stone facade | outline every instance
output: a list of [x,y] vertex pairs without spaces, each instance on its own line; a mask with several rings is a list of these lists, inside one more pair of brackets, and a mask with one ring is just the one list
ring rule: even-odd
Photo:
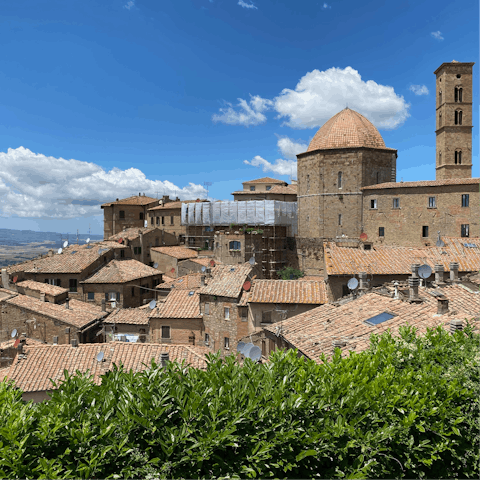
[[[158,318],[152,317],[150,320],[150,341],[154,343],[196,345],[203,345],[203,336],[205,329],[202,319],[185,319],[163,318]],[[162,327],[170,327],[169,338],[162,338]]]

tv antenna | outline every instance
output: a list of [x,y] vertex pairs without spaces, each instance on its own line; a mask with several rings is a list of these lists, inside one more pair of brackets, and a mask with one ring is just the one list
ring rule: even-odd
[[208,200],[209,187],[212,185],[212,182],[206,181],[204,182],[204,186],[206,186],[207,192],[206,199]]

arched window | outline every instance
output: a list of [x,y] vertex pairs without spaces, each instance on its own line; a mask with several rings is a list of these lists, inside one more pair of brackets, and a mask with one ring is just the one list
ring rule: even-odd
[[442,102],[442,90],[439,90],[439,104],[443,103]]
[[459,151],[455,151],[455,164],[461,164],[461,153],[463,152]]
[[139,217],[140,220],[143,220],[144,216],[143,212],[140,212]]
[[459,98],[459,91],[458,87],[455,87],[454,92],[454,96],[455,102],[458,102],[459,101],[458,96]]
[[455,125],[462,125],[463,116],[463,112],[461,110],[457,110],[456,112],[455,110]]
[[439,115],[439,127],[442,127],[442,112],[440,112]]
[[338,179],[337,184],[338,182],[338,187],[339,189],[342,188],[342,172],[338,172]]
[[459,102],[463,102],[463,88],[459,87],[458,90],[458,96],[459,100],[458,100]]

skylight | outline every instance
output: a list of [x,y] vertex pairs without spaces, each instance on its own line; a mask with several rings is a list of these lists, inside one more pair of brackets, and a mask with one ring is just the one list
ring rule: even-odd
[[370,318],[364,321],[369,325],[374,326],[384,322],[393,318],[396,315],[385,312],[382,313],[377,315]]

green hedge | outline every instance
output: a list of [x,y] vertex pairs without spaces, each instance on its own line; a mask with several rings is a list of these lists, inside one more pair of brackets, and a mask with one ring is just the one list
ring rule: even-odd
[[298,357],[294,350],[273,353],[268,364],[254,364],[248,358],[242,368],[230,357],[210,356],[207,371],[196,370],[171,362],[165,370],[153,364],[150,370],[135,374],[116,369],[103,377],[102,386],[93,385],[87,376],[69,376],[48,402],[37,404],[22,402],[20,393],[4,382],[0,384],[0,476],[7,478],[273,478],[479,478],[479,366],[480,360],[479,337],[470,327],[452,335],[439,327],[418,338],[413,328],[403,327],[400,338],[392,337],[388,332],[380,337],[372,336],[370,350],[341,359],[338,349],[331,361],[318,364]]

